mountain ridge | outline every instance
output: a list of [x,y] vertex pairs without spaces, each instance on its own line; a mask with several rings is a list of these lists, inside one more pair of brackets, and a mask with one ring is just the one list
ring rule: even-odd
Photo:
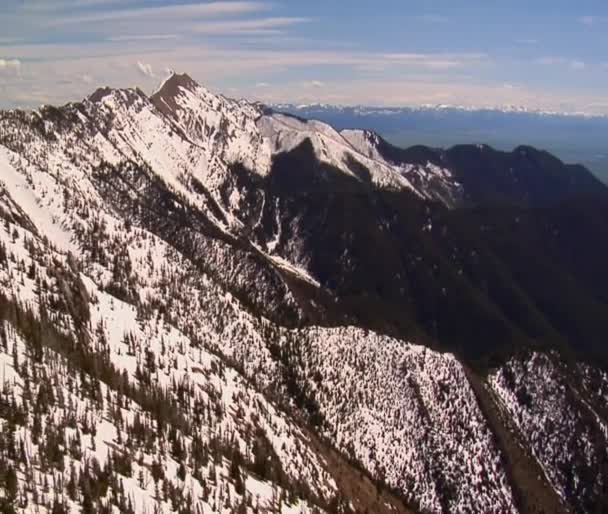
[[550,117],[591,118],[603,118],[608,117],[606,114],[579,112],[556,111],[539,109],[533,109],[523,106],[510,105],[500,106],[469,106],[453,104],[429,104],[405,106],[378,106],[358,104],[359,105],[346,105],[322,103],[303,103],[297,104],[285,102],[279,102],[277,103],[269,103],[269,106],[280,111],[302,111],[313,109],[357,110],[364,115],[367,113],[383,114],[388,116],[398,112],[437,111],[490,112],[539,115]]

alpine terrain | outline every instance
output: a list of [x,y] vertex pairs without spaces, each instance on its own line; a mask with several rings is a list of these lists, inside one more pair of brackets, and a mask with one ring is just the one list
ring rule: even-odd
[[136,89],[99,89],[82,102],[36,110],[0,112],[0,511],[43,513],[511,513],[600,513],[608,510],[608,189],[582,166],[565,164],[550,154],[525,145],[505,153],[484,145],[397,148],[367,130],[344,130],[211,93],[186,75],[172,74],[151,97]]

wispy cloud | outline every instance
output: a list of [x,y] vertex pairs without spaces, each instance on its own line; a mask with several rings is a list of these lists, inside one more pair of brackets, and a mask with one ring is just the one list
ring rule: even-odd
[[587,16],[582,16],[578,18],[578,22],[588,27],[608,24],[608,16],[586,15]]
[[286,27],[311,21],[309,18],[297,17],[274,17],[270,18],[227,21],[220,21],[196,24],[192,28],[193,32],[200,34],[213,35],[233,35],[237,34],[244,35],[269,35],[282,33],[282,29]]
[[107,7],[108,6],[124,4],[126,0],[31,0],[23,4],[23,9],[31,12],[40,11],[50,11],[72,9]]
[[311,87],[317,89],[323,88],[325,85],[325,83],[321,81],[317,80],[311,80],[313,81],[306,82],[304,83],[305,87]]
[[489,57],[486,53],[477,52],[465,53],[409,53],[406,52],[402,53],[387,53],[381,54],[386,58],[394,60],[413,61],[423,61],[439,57],[443,59],[470,60],[480,60]]
[[524,45],[535,45],[539,43],[538,39],[532,38],[520,38],[515,40],[516,43]]
[[587,16],[582,16],[578,18],[579,23],[580,23],[587,26],[591,26],[595,24],[598,20],[598,18],[594,16],[586,15]]
[[543,57],[536,60],[537,63],[543,65],[547,65],[547,66],[556,64],[563,63],[565,60],[561,58],[551,57]]
[[137,63],[137,67],[140,73],[145,76],[148,77],[152,78],[156,78],[156,76],[151,65],[152,64],[143,63],[138,61]]
[[483,62],[488,60],[488,56],[484,53],[470,53],[454,54],[450,53],[442,54],[414,53],[390,53],[380,55],[378,62],[367,63],[373,65],[375,64],[406,65],[423,67],[431,69],[449,69]]
[[586,65],[584,61],[576,60],[571,60],[569,64],[570,68],[574,70],[582,70],[586,68]]
[[36,61],[39,68],[45,62],[50,64],[60,62],[66,68],[71,65],[92,68],[100,62],[112,60],[118,63],[130,60],[153,63],[159,70],[169,66],[209,65],[210,70],[222,74],[228,72],[239,75],[252,69],[262,72],[273,72],[281,68],[294,68],[312,66],[323,66],[344,67],[365,71],[405,70],[419,68],[434,70],[449,69],[457,66],[462,68],[486,65],[492,60],[485,53],[390,53],[359,51],[355,49],[333,50],[303,50],[298,48],[260,49],[232,49],[206,45],[192,42],[188,44],[172,45],[160,49],[145,39],[134,39],[131,45],[122,45],[115,41],[100,45],[39,44],[33,45],[18,45],[7,47],[7,53],[15,58]]
[[18,72],[21,68],[21,62],[16,59],[0,59],[0,72]]
[[22,39],[18,38],[14,38],[0,37],[0,45],[6,45],[18,43],[22,41]]
[[[484,65],[487,59],[483,53],[453,54],[379,53],[353,49],[331,50],[304,50],[297,48],[266,49],[262,48],[223,48],[217,45],[211,46],[193,42],[159,47],[153,42],[138,40],[124,46],[120,42],[79,46],[66,44],[60,45],[52,44],[22,45],[10,47],[10,56],[28,61],[27,71],[19,80],[15,75],[9,90],[3,92],[0,102],[4,107],[19,101],[27,105],[35,104],[44,92],[47,98],[44,103],[61,103],[87,96],[93,84],[101,83],[114,87],[131,87],[149,83],[161,75],[160,71],[169,67],[203,77],[208,86],[227,92],[236,84],[247,82],[249,86],[235,94],[290,98],[277,93],[277,84],[286,83],[290,76],[309,73],[310,68],[323,67],[325,71],[332,70],[333,77],[311,79],[307,82],[300,80],[293,88],[294,99],[298,88],[312,98],[326,97],[325,87],[338,76],[368,77],[371,83],[382,84],[390,75],[403,74],[413,80],[419,70],[428,70],[432,75],[447,60],[451,63],[461,60],[463,67]],[[381,66],[375,72],[371,71],[372,64]],[[90,70],[104,70],[97,73],[92,78]],[[29,91],[31,100],[25,101]]]
[[127,35],[111,36],[107,38],[107,41],[114,42],[143,41],[168,40],[178,39],[180,35],[174,34],[143,34],[141,35]]
[[[443,74],[427,68],[428,73],[417,72],[418,64],[402,63],[401,75],[389,77],[385,70],[377,74],[352,74],[358,63],[386,60],[382,55],[370,53],[281,51],[232,50],[203,48],[194,45],[169,51],[146,54],[145,59],[120,56],[114,58],[100,57],[83,59],[76,57],[57,65],[52,62],[29,63],[26,76],[20,79],[15,74],[13,82],[8,83],[1,98],[2,106],[36,105],[40,103],[60,103],[85,97],[95,85],[105,84],[115,87],[152,86],[152,81],[158,78],[167,66],[186,72],[203,81],[210,88],[238,97],[243,96],[267,102],[324,103],[380,105],[413,105],[425,103],[452,103],[462,105],[480,105],[480,99],[488,105],[523,105],[550,110],[564,110],[566,103],[581,111],[594,102],[593,112],[602,112],[607,110],[596,106],[605,101],[604,96],[565,90],[531,89],[524,84],[513,84],[502,81],[493,84],[466,77],[459,78],[451,74]],[[333,75],[314,80],[290,79],[292,69],[309,72],[313,63],[330,63],[329,68],[336,69],[340,66],[351,67]],[[103,76],[82,78],[89,70],[103,70]],[[57,86],[71,76],[72,82],[61,87]]]
[[168,21],[178,19],[184,20],[212,16],[232,15],[256,12],[269,8],[266,3],[255,1],[217,1],[205,3],[169,5],[162,6],[107,10],[88,14],[53,18],[52,24],[59,25],[90,23],[125,21],[137,20],[138,24],[153,21]]
[[536,60],[537,63],[546,66],[558,66],[567,67],[573,70],[582,70],[588,67],[584,60],[576,59],[571,59],[563,57],[543,57]]

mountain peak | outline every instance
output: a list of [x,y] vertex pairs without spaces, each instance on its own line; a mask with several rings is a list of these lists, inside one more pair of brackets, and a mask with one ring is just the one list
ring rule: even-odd
[[100,101],[105,97],[112,93],[112,89],[109,87],[98,87],[88,98],[91,102],[96,103]]
[[158,109],[165,114],[169,114],[174,111],[178,106],[176,99],[184,90],[193,93],[201,86],[186,73],[179,74],[172,70],[169,75],[161,84],[157,90],[150,98]]
[[157,90],[152,96],[169,97],[173,97],[177,95],[181,87],[189,91],[192,91],[201,86],[186,73],[179,74],[172,70],[171,70],[169,75],[161,84]]
[[143,98],[147,98],[146,94],[138,87],[122,89],[117,89],[106,86],[96,89],[88,98],[88,100],[93,103],[98,103],[103,102],[105,98],[113,95],[128,104],[131,104]]

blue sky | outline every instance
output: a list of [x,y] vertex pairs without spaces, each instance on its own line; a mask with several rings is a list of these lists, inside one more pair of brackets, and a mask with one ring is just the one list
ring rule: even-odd
[[517,105],[546,110],[608,114],[608,3],[604,0],[512,0],[508,2],[488,0],[307,0],[246,0],[216,1],[168,0],[0,0],[0,107],[29,106],[80,99],[102,84],[117,87],[138,86],[150,93],[170,69],[186,72],[212,89],[231,95],[278,102],[390,105],[449,104],[486,106]]

